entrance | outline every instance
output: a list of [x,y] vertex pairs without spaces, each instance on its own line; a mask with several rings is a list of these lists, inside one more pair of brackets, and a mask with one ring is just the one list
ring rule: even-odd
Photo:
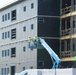
[[11,66],[11,75],[15,75],[15,66]]

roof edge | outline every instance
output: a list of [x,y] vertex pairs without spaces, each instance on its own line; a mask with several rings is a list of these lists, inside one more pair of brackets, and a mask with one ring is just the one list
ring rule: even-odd
[[0,11],[4,10],[8,8],[21,2],[26,1],[24,0],[18,0],[14,2],[5,6],[1,8],[0,7]]

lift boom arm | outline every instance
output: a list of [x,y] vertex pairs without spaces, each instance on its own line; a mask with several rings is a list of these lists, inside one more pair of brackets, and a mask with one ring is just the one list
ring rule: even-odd
[[43,45],[46,50],[47,50],[50,55],[55,61],[53,64],[53,68],[52,66],[53,70],[54,68],[58,68],[59,64],[61,61],[57,54],[55,53],[45,41],[44,39],[40,38],[39,39],[39,43],[40,41],[41,45]]

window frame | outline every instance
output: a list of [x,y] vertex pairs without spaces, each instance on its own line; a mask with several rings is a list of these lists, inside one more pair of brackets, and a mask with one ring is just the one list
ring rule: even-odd
[[10,18],[10,13],[8,13],[8,21]]
[[[44,61],[38,61],[38,65],[39,67],[44,67]],[[42,65],[40,63],[42,63]],[[40,65],[39,65],[40,64]]]
[[35,8],[34,7],[34,3],[31,3],[31,9]]
[[26,6],[24,6],[23,9],[24,13],[26,10]]
[[[11,21],[13,21],[17,19],[17,13],[16,9],[14,10],[12,10],[11,13]],[[15,13],[15,14],[14,15],[14,13]]]
[[5,21],[7,21],[7,14],[5,14]]
[[16,57],[16,47],[12,47],[14,48],[11,48],[11,57]]
[[22,67],[22,71],[26,70],[25,69],[25,67]]
[[4,39],[5,35],[4,36],[4,31],[2,34],[2,39]]
[[23,47],[23,52],[27,51],[26,50],[26,46]]
[[11,37],[12,41],[14,39],[16,39],[16,28],[12,29],[11,30]]
[[5,32],[5,39],[7,39],[7,32]]
[[10,36],[10,31],[8,31],[8,39]]
[[23,29],[24,32],[26,32],[26,26],[24,26]]
[[31,30],[35,29],[34,28],[34,24],[31,24]]
[[2,22],[6,21],[5,20],[5,16],[3,14],[2,18]]
[[45,22],[45,18],[41,17],[39,17],[39,23],[44,23]]

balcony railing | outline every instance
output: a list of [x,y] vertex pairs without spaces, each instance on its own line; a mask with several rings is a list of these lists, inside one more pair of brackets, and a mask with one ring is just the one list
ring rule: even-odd
[[71,34],[71,28],[67,29],[61,31],[61,35],[63,36]]
[[72,52],[70,51],[62,51],[61,54],[61,58],[70,57],[72,57]]
[[63,8],[62,11],[62,15],[65,14],[69,13],[70,11],[71,13],[72,6],[68,6],[70,7]]

